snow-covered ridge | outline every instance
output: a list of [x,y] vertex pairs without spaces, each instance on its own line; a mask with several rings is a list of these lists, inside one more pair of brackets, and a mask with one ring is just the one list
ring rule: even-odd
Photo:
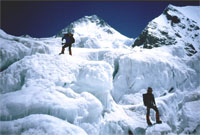
[[171,7],[175,9],[183,14],[185,15],[183,16],[187,16],[186,17],[191,19],[197,23],[198,23],[199,26],[200,24],[199,25],[200,21],[200,14],[199,9],[200,11],[200,6],[189,6],[179,7],[171,5],[168,6]]
[[200,50],[200,23],[199,25],[200,19],[200,6],[194,6],[178,7],[171,5],[169,5],[160,16],[152,20],[142,32],[140,36],[136,39],[132,47],[137,46],[142,46],[145,48],[159,47],[165,45],[179,45],[181,46],[186,50],[186,54],[190,56],[194,55],[196,53]]

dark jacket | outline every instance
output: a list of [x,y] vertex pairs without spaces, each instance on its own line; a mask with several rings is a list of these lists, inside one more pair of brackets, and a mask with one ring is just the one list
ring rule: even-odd
[[65,38],[66,41],[65,44],[71,44],[75,42],[75,38],[74,40],[73,36],[69,36],[68,34],[66,35],[64,35],[63,39],[62,37],[62,42]]
[[156,106],[155,99],[154,100],[154,95],[150,93],[145,93],[147,94],[143,94],[143,102],[145,106],[149,107]]

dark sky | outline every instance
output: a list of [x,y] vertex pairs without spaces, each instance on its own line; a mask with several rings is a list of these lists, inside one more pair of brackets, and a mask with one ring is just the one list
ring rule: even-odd
[[111,2],[103,1],[90,1],[86,2],[76,1],[72,2],[66,1],[58,1],[60,2],[52,1],[17,1],[2,1],[1,4],[1,28],[7,33],[13,35],[19,36],[28,34],[33,37],[49,37],[54,35],[58,33],[62,29],[67,26],[72,22],[86,15],[93,15],[95,14],[104,20],[112,27],[124,35],[130,37],[137,37],[145,27],[148,23],[150,21],[161,14],[166,7],[170,4],[178,6],[190,5],[194,5],[199,6],[199,2],[188,2],[180,1],[175,2],[153,1],[149,2],[129,1],[109,1]]

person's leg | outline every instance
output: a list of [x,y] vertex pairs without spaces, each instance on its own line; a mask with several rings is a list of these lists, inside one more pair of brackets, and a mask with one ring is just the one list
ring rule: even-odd
[[64,54],[64,53],[66,46],[65,44],[63,47],[62,45],[62,49],[60,54]]
[[71,45],[69,45],[69,53],[72,57]]
[[160,121],[158,108],[155,106],[151,107],[156,111],[156,123],[162,123],[162,121]]
[[150,115],[150,107],[147,107],[147,111],[146,116],[147,123],[148,125],[152,125],[152,124],[149,117]]
[[65,48],[63,45],[61,53],[64,54]]

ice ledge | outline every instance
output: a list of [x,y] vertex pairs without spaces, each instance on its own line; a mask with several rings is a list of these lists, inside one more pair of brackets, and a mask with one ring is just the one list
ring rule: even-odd
[[160,124],[154,124],[150,127],[147,127],[146,134],[144,135],[152,135],[150,134],[154,135],[158,135],[167,134],[171,132],[171,129],[168,124],[164,123]]

